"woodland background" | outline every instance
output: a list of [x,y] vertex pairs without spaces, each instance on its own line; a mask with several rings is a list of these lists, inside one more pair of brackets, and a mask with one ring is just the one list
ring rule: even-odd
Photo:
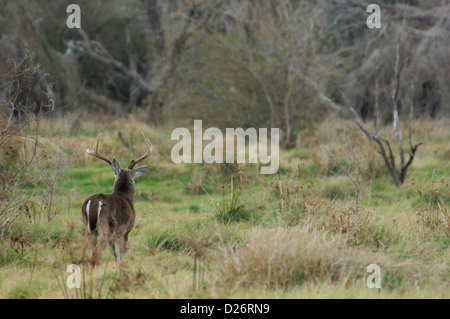
[[[338,103],[353,106],[365,121],[373,118],[376,98],[379,105],[379,115],[385,123],[391,121],[392,87],[395,76],[396,52],[399,48],[401,69],[397,99],[400,116],[408,116],[410,103],[414,103],[414,116],[434,119],[450,115],[449,73],[450,29],[448,15],[449,6],[445,0],[377,1],[382,8],[382,29],[370,29],[366,26],[368,1],[231,1],[157,1],[78,1],[82,11],[82,30],[70,29],[66,27],[66,9],[70,1],[2,1],[0,49],[3,99],[13,98],[17,113],[23,108],[33,106],[35,111],[53,109],[59,114],[70,111],[86,111],[117,115],[127,114],[137,108],[146,110],[148,121],[157,124],[181,121],[187,118],[201,118],[219,127],[279,127],[283,134],[282,145],[292,148],[300,131],[310,129],[309,124],[323,119],[328,110],[318,99],[315,92],[304,78],[311,77],[326,95]],[[19,63],[27,53],[32,51],[40,69],[35,75],[20,79],[15,88],[4,84],[18,73],[11,65],[11,60]]]

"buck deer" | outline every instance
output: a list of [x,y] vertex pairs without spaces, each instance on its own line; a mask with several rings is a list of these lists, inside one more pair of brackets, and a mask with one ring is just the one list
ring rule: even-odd
[[94,266],[100,262],[101,256],[104,249],[109,244],[114,254],[116,261],[120,262],[125,251],[129,233],[134,225],[135,217],[134,201],[135,193],[135,184],[134,179],[144,174],[147,170],[149,166],[142,166],[133,169],[134,166],[150,156],[153,151],[153,147],[150,141],[143,135],[146,143],[147,149],[146,153],[137,159],[131,161],[127,169],[123,169],[119,167],[119,163],[114,159],[112,161],[108,158],[98,153],[98,147],[101,133],[98,137],[95,151],[92,150],[92,145],[87,151],[88,154],[106,162],[111,165],[115,176],[115,180],[112,194],[96,194],[91,196],[86,199],[82,206],[82,216],[83,222],[86,228],[86,236],[92,249],[92,258],[91,262]]

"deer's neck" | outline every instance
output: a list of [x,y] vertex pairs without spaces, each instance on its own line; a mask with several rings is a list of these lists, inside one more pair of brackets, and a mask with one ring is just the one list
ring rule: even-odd
[[132,203],[134,202],[135,192],[135,186],[134,182],[126,179],[122,179],[120,178],[115,181],[113,189],[113,194],[121,195],[122,196],[127,197],[128,200]]

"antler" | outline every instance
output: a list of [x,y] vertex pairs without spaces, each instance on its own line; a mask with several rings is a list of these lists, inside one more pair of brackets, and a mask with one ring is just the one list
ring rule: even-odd
[[112,161],[106,157],[98,153],[98,148],[100,137],[103,134],[101,133],[100,133],[97,139],[96,148],[94,152],[92,149],[92,145],[91,143],[91,148],[87,149],[87,152],[88,154],[93,156],[106,162],[110,165],[112,165]]
[[145,140],[147,147],[147,152],[143,155],[137,159],[133,159],[130,164],[129,163],[128,169],[132,169],[136,164],[142,161],[150,156],[154,149],[153,145],[152,144],[149,139],[145,137],[145,136],[142,131],[141,133]]

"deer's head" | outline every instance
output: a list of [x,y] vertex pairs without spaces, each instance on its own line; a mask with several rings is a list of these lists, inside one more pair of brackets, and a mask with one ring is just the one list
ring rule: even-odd
[[120,166],[116,159],[111,160],[98,152],[98,147],[101,134],[98,136],[95,150],[96,151],[92,150],[92,145],[87,151],[88,154],[104,161],[108,163],[112,168],[115,176],[115,180],[113,188],[113,193],[124,193],[130,196],[131,199],[134,199],[135,189],[135,184],[134,179],[142,175],[147,171],[149,167],[147,165],[134,168],[135,165],[142,161],[150,156],[154,149],[152,144],[149,139],[145,137],[143,133],[142,134],[144,137],[147,147],[146,153],[137,159],[133,159],[129,164],[128,168],[120,168]]

